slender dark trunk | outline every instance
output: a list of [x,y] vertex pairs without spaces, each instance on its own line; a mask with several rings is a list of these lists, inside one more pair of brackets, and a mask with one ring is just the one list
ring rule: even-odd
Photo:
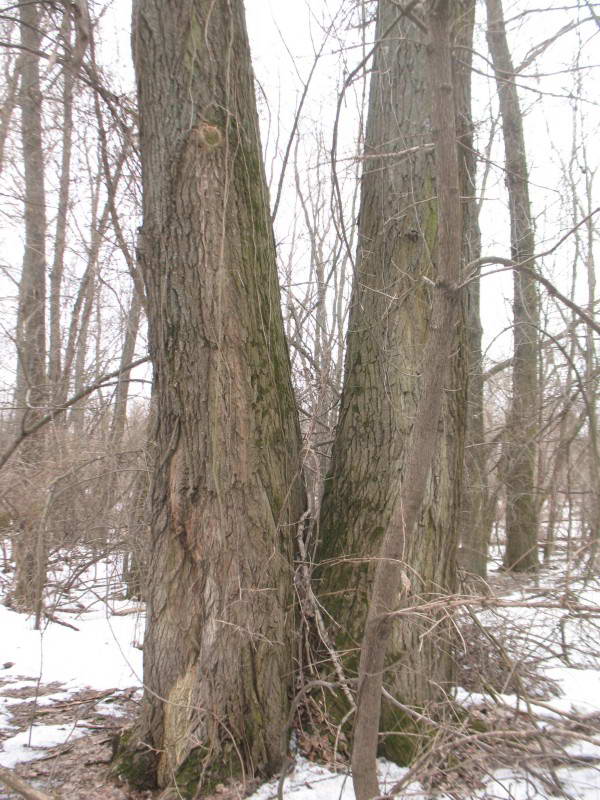
[[[465,451],[465,479],[460,526],[461,530],[461,566],[468,575],[485,579],[487,574],[487,560],[491,527],[486,521],[486,506],[488,498],[487,464],[489,447],[485,441],[484,416],[484,387],[480,301],[480,284],[477,278],[470,282],[468,290],[467,330],[468,374],[467,413]],[[477,160],[474,145],[471,99],[471,75],[473,36],[475,17],[475,2],[465,6],[462,24],[457,28],[455,46],[461,47],[454,65],[456,73],[455,82],[459,152],[461,167],[461,194],[463,198],[463,259],[467,264],[481,256],[481,241],[479,225],[479,205],[477,195]]]
[[17,106],[19,98],[19,88],[21,65],[21,59],[18,57],[14,59],[11,72],[9,65],[6,66],[4,77],[4,92],[0,106],[0,176],[5,165],[4,161],[6,141],[7,141],[14,111]]
[[[513,311],[514,317],[513,393],[506,450],[506,544],[504,567],[519,572],[537,570],[539,565],[537,508],[535,482],[539,403],[538,353],[539,309],[537,281],[525,272],[515,269]],[[506,180],[509,200],[511,227],[511,257],[516,263],[531,259],[535,251],[535,241],[529,196],[527,163],[522,116],[515,80],[515,73],[507,41],[501,0],[486,0],[488,20],[488,41],[497,84],[505,150]]]
[[[121,444],[125,429],[127,414],[127,405],[129,393],[130,377],[130,372],[123,372],[120,376],[116,387],[110,437],[113,449],[118,450]],[[130,308],[127,315],[125,337],[120,361],[121,367],[131,363],[134,359],[135,348],[141,319],[142,305],[140,296],[133,286]]]
[[[50,331],[48,372],[53,404],[59,403],[61,399],[61,380],[62,376],[61,363],[62,340],[61,329],[61,296],[66,246],[71,178],[71,160],[73,137],[73,98],[74,76],[70,69],[63,69],[63,112],[62,135],[62,157],[53,263],[50,275],[50,298],[49,309],[50,313],[49,324]],[[71,35],[70,12],[66,10],[64,26],[66,44],[70,45]]]

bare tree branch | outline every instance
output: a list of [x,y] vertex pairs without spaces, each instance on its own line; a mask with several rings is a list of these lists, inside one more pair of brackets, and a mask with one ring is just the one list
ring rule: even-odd
[[0,468],[1,470],[26,438],[30,436],[41,428],[55,419],[70,407],[89,395],[111,380],[132,369],[150,360],[150,356],[145,356],[110,373],[104,375],[92,384],[83,389],[42,417],[33,425],[29,428],[24,428],[8,447],[0,457]]
[[549,249],[541,253],[537,253],[520,262],[497,256],[485,256],[466,265],[470,276],[457,288],[462,288],[479,274],[481,267],[490,264],[497,264],[507,268],[524,272],[543,285],[551,296],[556,298],[571,310],[600,336],[600,326],[587,311],[564,295],[553,283],[534,269],[528,266],[528,264],[553,253],[556,249],[580,227],[587,222],[600,211],[600,207],[596,207],[591,213],[581,220]]

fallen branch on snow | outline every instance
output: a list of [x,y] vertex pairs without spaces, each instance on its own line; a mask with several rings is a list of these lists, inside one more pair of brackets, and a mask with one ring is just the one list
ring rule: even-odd
[[57,795],[51,796],[39,791],[24,781],[10,770],[4,767],[0,767],[0,781],[11,789],[19,794],[27,800],[58,800]]

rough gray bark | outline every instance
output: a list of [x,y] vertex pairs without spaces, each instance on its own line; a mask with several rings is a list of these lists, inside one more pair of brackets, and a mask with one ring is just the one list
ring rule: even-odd
[[[535,571],[538,567],[538,530],[535,479],[539,400],[538,353],[539,308],[537,282],[533,276],[522,270],[514,270],[514,329],[513,392],[506,452],[506,544],[504,567],[516,571]],[[488,24],[487,36],[497,84],[505,150],[506,181],[509,200],[511,227],[511,259],[518,263],[528,260],[528,267],[534,267],[530,259],[536,251],[528,188],[528,174],[522,118],[517,90],[514,80],[515,74],[507,41],[501,0],[486,0]]]
[[467,432],[465,448],[465,485],[461,531],[461,543],[460,564],[467,575],[485,580],[487,576],[487,562],[493,517],[489,513],[489,492],[487,472],[488,453],[490,448],[485,439],[484,416],[484,385],[482,365],[482,329],[480,315],[480,295],[479,278],[469,285],[468,333],[469,371],[467,410]]
[[456,327],[460,320],[458,287],[461,276],[462,220],[456,122],[452,74],[451,33],[456,4],[448,0],[432,0],[426,5],[429,34],[427,63],[430,88],[428,100],[431,111],[432,133],[435,145],[435,168],[437,191],[438,233],[435,252],[437,271],[431,318],[421,366],[421,392],[406,450],[406,467],[397,491],[375,569],[373,590],[361,650],[352,760],[353,782],[357,800],[369,800],[380,795],[376,766],[381,700],[386,652],[394,634],[393,613],[399,608],[409,608],[414,598],[409,571],[411,566],[410,555],[421,543],[423,534],[418,525],[439,435],[439,425],[442,418],[445,382],[450,370]]
[[151,497],[152,546],[148,595],[148,624],[144,648],[144,697],[141,718],[131,745],[124,742],[118,769],[139,784],[177,784],[183,797],[206,791],[231,774],[248,778],[270,774],[282,763],[282,738],[292,690],[292,547],[305,502],[301,473],[299,430],[281,314],[275,250],[258,129],[250,55],[241,0],[222,2],[138,0],[134,8],[134,53],[139,99],[144,222],[140,237],[140,263],[146,290],[156,409],[154,474]]
[[[407,443],[415,418],[421,392],[419,377],[425,343],[432,320],[432,283],[438,276],[436,245],[438,233],[434,163],[431,147],[431,121],[426,72],[426,50],[423,34],[412,21],[401,17],[396,2],[380,0],[377,24],[378,43],[373,66],[366,136],[365,170],[363,175],[356,274],[352,294],[342,399],[330,474],[326,482],[320,522],[317,581],[318,596],[333,621],[333,635],[349,675],[357,673],[357,649],[361,641],[377,555],[390,519],[398,484],[406,474]],[[466,366],[464,346],[454,334],[446,390],[442,392],[443,412],[433,466],[419,518],[419,536],[409,540],[403,558],[414,598],[451,591],[455,588],[455,557],[462,471]],[[395,624],[389,660],[395,664],[387,686],[406,704],[423,707],[440,697],[449,679],[451,657],[444,624],[436,628],[436,635],[424,635],[431,623],[416,618]],[[399,762],[410,759],[415,738],[397,735],[407,720],[390,706],[385,711],[381,729],[395,731],[383,744],[385,753]],[[423,149],[408,155],[389,155],[423,145]],[[456,4],[457,21],[466,6]]]

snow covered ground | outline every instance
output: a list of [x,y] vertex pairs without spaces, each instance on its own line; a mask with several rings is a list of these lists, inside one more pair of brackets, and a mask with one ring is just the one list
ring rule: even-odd
[[[0,605],[0,732],[7,736],[0,744],[0,766],[9,767],[45,756],[50,748],[68,743],[90,733],[83,723],[65,724],[45,724],[43,715],[24,730],[20,730],[20,720],[14,719],[10,709],[24,703],[33,703],[40,709],[58,707],[85,689],[101,692],[142,686],[142,652],[137,645],[143,637],[143,620],[139,614],[113,615],[133,605],[128,601],[114,601],[107,603],[100,592],[106,592],[110,576],[108,564],[95,565],[82,576],[81,588],[76,601],[81,610],[75,613],[61,613],[59,605],[54,615],[73,627],[46,620],[42,630],[33,630],[33,619]],[[121,713],[118,705],[99,702],[95,710],[117,716]],[[47,694],[47,686],[61,687],[56,691]]]
[[[86,575],[74,610],[72,597],[60,599],[53,616],[77,627],[78,631],[48,620],[41,632],[33,630],[32,619],[0,605],[0,766],[10,767],[43,758],[49,748],[69,743],[88,734],[90,726],[76,721],[71,724],[45,724],[43,712],[26,729],[13,712],[21,703],[34,701],[40,710],[67,704],[85,688],[100,693],[141,686],[143,621],[141,613],[125,613],[134,604],[115,598],[115,578],[108,565],[96,565]],[[478,611],[478,619],[485,627],[495,631],[512,626],[506,645],[512,658],[526,657],[534,661],[540,674],[557,689],[552,696],[520,698],[509,691],[485,693],[456,689],[456,700],[467,709],[494,708],[534,715],[536,725],[554,735],[563,722],[571,724],[564,738],[565,765],[556,762],[552,771],[562,785],[563,796],[578,800],[600,800],[600,583],[572,581],[562,607],[544,608],[553,605],[552,594],[531,585],[503,595],[503,600],[516,605]],[[483,778],[479,787],[461,796],[490,800],[533,800],[560,796],[550,782],[519,765],[495,764]],[[284,795],[295,800],[353,800],[352,780],[346,769],[337,772],[299,756],[285,780]],[[382,794],[407,775],[406,769],[381,761],[380,768]],[[270,800],[278,795],[277,779],[258,788],[251,800]],[[401,798],[423,798],[431,796],[414,780],[402,788]],[[123,708],[99,696],[96,712],[118,716]],[[437,800],[456,800],[457,794],[436,793]],[[572,608],[598,609],[598,614],[569,611],[569,602]],[[547,586],[552,576],[542,574],[538,583]],[[573,719],[582,721],[582,733],[577,733]]]

